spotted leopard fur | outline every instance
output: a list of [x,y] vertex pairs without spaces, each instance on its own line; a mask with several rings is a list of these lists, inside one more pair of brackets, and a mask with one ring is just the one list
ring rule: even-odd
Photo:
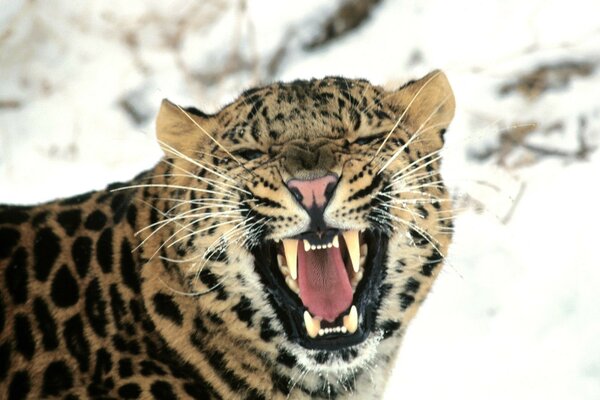
[[[443,73],[437,71],[391,92],[365,81],[336,78],[278,83],[246,91],[241,97],[212,116],[164,102],[157,120],[157,133],[166,154],[160,164],[129,182],[110,185],[103,190],[35,206],[0,206],[0,398],[125,399],[223,399],[380,398],[404,332],[439,271],[449,243],[452,224],[450,203],[439,174],[439,151],[454,111],[454,97]],[[325,212],[325,220],[343,229],[375,229],[389,237],[383,279],[377,290],[377,309],[373,330],[364,342],[334,351],[307,349],[289,338],[274,306],[271,291],[256,270],[252,248],[262,241],[282,238],[308,225],[310,218],[284,184],[288,179],[320,176],[325,170],[341,177]]]

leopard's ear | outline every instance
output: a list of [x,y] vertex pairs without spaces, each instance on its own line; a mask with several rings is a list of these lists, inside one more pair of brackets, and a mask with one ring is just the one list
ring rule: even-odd
[[410,134],[420,135],[414,140],[421,139],[432,150],[436,150],[443,145],[444,135],[448,126],[454,117],[455,109],[455,98],[451,87],[445,74],[439,70],[435,70],[420,79],[408,82],[393,93],[391,101],[398,107],[399,113],[398,118],[402,117],[400,124],[408,130]]
[[201,144],[209,140],[208,135],[212,128],[213,122],[211,117],[196,109],[181,107],[163,98],[156,122],[156,131],[157,137],[162,148],[166,151],[167,147],[171,147],[184,154],[188,154],[197,150]]

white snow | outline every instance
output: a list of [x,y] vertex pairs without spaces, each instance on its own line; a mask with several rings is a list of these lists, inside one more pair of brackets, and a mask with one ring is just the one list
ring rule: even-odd
[[[274,79],[289,79],[337,75],[364,77],[378,83],[395,85],[437,67],[446,70],[457,96],[457,116],[449,132],[443,173],[460,199],[473,198],[483,204],[483,213],[469,207],[459,214],[449,260],[429,298],[409,328],[385,398],[390,399],[600,399],[600,270],[596,234],[600,221],[595,190],[600,172],[600,151],[592,152],[585,161],[553,157],[534,158],[520,149],[509,160],[530,159],[531,164],[513,169],[474,161],[469,155],[495,144],[503,128],[536,122],[540,125],[527,142],[572,153],[578,148],[581,129],[589,146],[600,146],[600,2],[586,0],[488,1],[462,0],[384,1],[364,26],[312,53],[300,46],[339,3],[311,0],[296,2],[253,0],[247,2],[218,0],[195,2],[190,0],[113,2],[93,0],[80,4],[71,1],[33,2],[25,0],[0,0],[0,202],[32,203],[102,187],[110,181],[128,179],[161,157],[154,139],[152,118],[137,126],[118,104],[129,98],[144,115],[154,116],[162,97],[211,111],[261,79],[272,56],[287,42],[290,47]],[[573,78],[565,88],[554,89],[531,101],[515,93],[499,97],[499,86],[542,64],[567,60],[595,62],[596,68],[590,76]],[[557,122],[564,128],[546,131]]]

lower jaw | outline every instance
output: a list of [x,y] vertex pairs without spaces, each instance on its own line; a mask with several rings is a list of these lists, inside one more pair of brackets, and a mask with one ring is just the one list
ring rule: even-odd
[[[306,309],[297,295],[289,290],[277,266],[277,251],[274,246],[267,244],[260,246],[253,251],[255,258],[255,265],[263,284],[267,288],[270,302],[290,341],[298,344],[307,349],[336,351],[357,345],[365,341],[373,331],[380,303],[381,289],[382,282],[385,277],[385,269],[388,237],[378,232],[368,231],[367,236],[367,241],[369,248],[364,276],[356,288],[352,303],[357,308],[358,316],[358,327],[353,334],[345,333],[333,334],[312,338],[308,336],[304,323],[303,315]],[[341,314],[338,319],[342,320]]]

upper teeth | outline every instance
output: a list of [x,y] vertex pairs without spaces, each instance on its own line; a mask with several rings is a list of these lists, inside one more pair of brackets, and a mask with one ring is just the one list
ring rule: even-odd
[[[329,243],[315,245],[305,239],[301,241],[294,239],[280,239],[284,254],[277,254],[278,264],[286,282],[292,291],[299,294],[299,287],[297,283],[298,275],[298,251],[303,247],[305,252],[334,248],[338,249],[340,246],[340,240],[339,235],[335,235]],[[355,273],[350,274],[350,282],[354,290],[363,277],[363,271],[367,256],[368,251],[368,247],[366,243],[360,243],[358,230],[351,231],[345,231],[342,233],[349,257],[353,272]]]
[[339,248],[339,240],[337,234],[333,239],[332,243],[333,247]]
[[339,248],[339,240],[337,234],[332,240],[330,243],[320,244],[311,244],[308,240],[304,239],[303,242],[305,252],[330,248],[334,247]]
[[352,265],[354,272],[358,272],[360,268],[360,251],[359,236],[359,232],[355,230],[350,231],[344,231],[343,234],[344,238],[350,257]]
[[297,255],[298,249],[297,240],[291,239],[284,239],[283,244],[287,265],[291,276],[293,280],[297,279]]

